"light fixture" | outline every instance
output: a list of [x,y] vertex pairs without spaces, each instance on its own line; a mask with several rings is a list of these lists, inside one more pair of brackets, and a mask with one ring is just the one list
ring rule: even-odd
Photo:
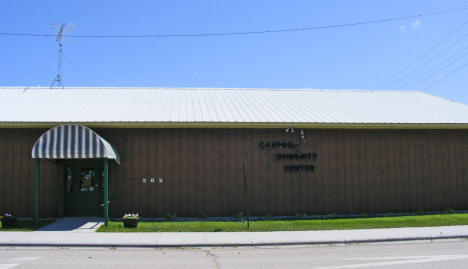
[[285,130],[285,131],[287,134],[290,130],[292,134],[293,132],[294,134],[294,129],[290,126],[288,126]]

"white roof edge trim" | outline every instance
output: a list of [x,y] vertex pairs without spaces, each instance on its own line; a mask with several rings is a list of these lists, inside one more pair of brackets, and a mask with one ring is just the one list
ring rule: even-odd
[[[298,122],[272,123],[255,123],[233,122],[146,122],[83,122],[79,125],[86,125],[93,128],[174,128],[253,128],[264,129],[285,128],[289,127],[309,129],[440,129],[468,129],[468,123],[302,123]],[[66,123],[43,122],[41,123],[0,123],[0,128],[51,128],[59,124],[68,124]]]

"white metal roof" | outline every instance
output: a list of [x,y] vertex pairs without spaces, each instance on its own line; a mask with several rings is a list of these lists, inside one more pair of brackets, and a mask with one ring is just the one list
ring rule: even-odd
[[148,123],[256,123],[351,124],[468,124],[468,106],[452,101],[420,92],[410,91],[368,91],[346,90],[274,89],[232,89],[192,88],[45,88],[5,87],[0,89],[0,123]]

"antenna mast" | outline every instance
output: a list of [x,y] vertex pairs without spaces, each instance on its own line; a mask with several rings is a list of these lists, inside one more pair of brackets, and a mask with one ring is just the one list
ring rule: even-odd
[[51,85],[50,88],[52,88],[56,82],[59,87],[64,88],[61,77],[61,73],[62,57],[62,45],[63,31],[65,27],[65,25],[63,22],[60,26],[56,39],[56,42],[57,40],[59,44],[58,51],[58,60],[57,75]]

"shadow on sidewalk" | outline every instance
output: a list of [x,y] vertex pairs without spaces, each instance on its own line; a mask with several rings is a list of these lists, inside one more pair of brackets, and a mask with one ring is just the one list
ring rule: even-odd
[[65,218],[57,219],[56,221],[38,230],[39,231],[84,231],[93,232],[97,230],[102,224],[102,218],[92,217],[67,217]]

